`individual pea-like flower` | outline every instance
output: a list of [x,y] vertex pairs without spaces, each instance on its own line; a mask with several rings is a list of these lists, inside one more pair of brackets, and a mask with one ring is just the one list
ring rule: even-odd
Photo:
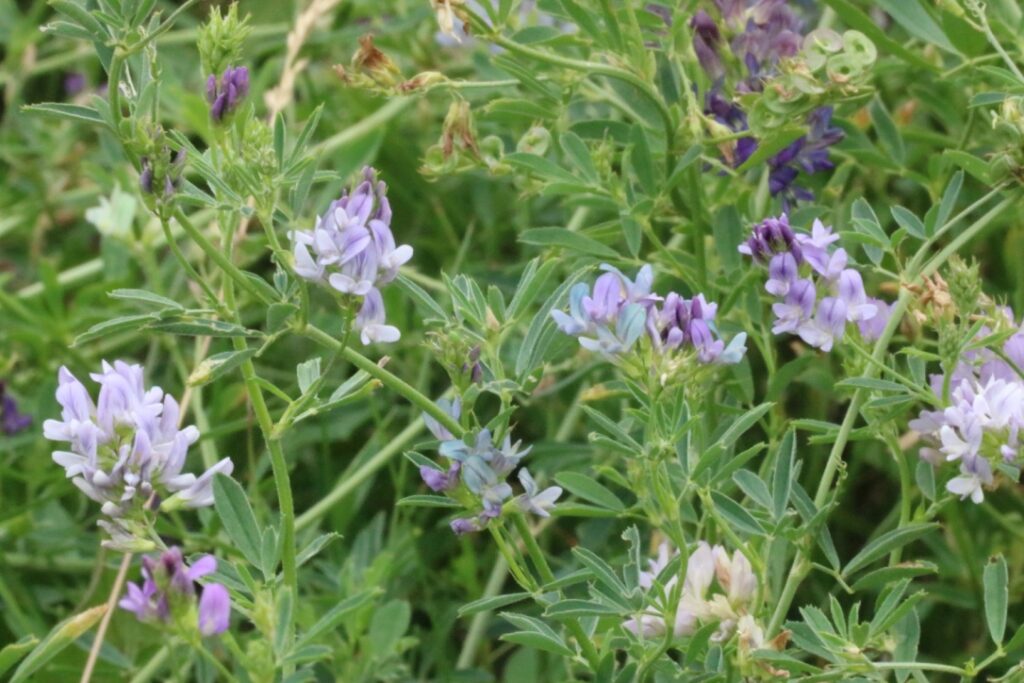
[[6,384],[0,380],[0,431],[7,435],[13,435],[26,429],[31,425],[32,420],[31,416],[20,413],[16,400],[6,389]]
[[745,352],[745,335],[736,335],[728,346],[719,338],[714,320],[718,305],[707,301],[701,293],[688,300],[674,291],[663,297],[652,292],[653,270],[649,264],[641,268],[633,281],[611,266],[602,265],[604,272],[594,283],[593,290],[585,283],[578,283],[570,289],[569,311],[551,310],[551,316],[562,333],[577,337],[582,347],[613,359],[630,351],[646,332],[652,348],[658,353],[664,354],[680,349],[692,349],[701,363],[738,363]]
[[[677,553],[665,542],[659,546],[657,558],[649,561],[649,570],[640,572],[638,584],[641,589],[654,594],[651,606],[638,616],[625,621],[623,627],[635,635],[647,638],[663,636],[670,627],[665,620],[666,615],[675,614],[675,620],[671,627],[673,637],[691,636],[702,624],[717,623],[718,628],[712,639],[722,641],[730,637],[743,617],[748,614],[757,591],[758,582],[748,559],[738,549],[730,557],[722,546],[712,546],[701,540],[689,556],[679,600],[675,605],[666,602],[678,581],[678,575],[672,575],[661,585],[656,580]],[[709,592],[716,579],[719,591]]]
[[143,581],[139,585],[128,581],[125,594],[119,603],[120,607],[135,614],[140,622],[179,625],[195,620],[195,627],[204,637],[222,633],[229,628],[231,605],[230,594],[222,584],[208,583],[202,587],[197,604],[195,584],[199,579],[216,571],[217,561],[212,555],[204,555],[188,567],[179,548],[173,546],[156,558],[145,556],[142,560]]
[[524,494],[518,497],[517,502],[523,510],[545,518],[550,516],[549,510],[553,507],[563,491],[561,487],[553,486],[541,491],[525,466],[518,472],[518,478],[525,492]]
[[213,503],[212,482],[216,473],[230,474],[233,468],[231,458],[224,458],[200,476],[183,472],[188,450],[199,438],[199,431],[193,426],[178,428],[180,412],[177,401],[159,387],[144,388],[143,367],[117,361],[112,365],[104,361],[101,372],[90,375],[101,387],[95,404],[85,386],[65,367],[60,368],[56,398],[62,409],[62,420],[45,420],[43,427],[46,439],[70,443],[69,450],[53,451],[53,461],[65,468],[66,476],[90,498],[102,505],[101,512],[119,522],[111,530],[113,547],[122,547],[118,540],[133,536],[134,521],[148,509],[194,508],[207,506]]
[[210,74],[206,82],[206,98],[209,105],[211,118],[218,123],[237,109],[238,106],[248,93],[249,87],[249,72],[247,66],[228,67],[219,78],[214,74]]
[[844,336],[848,323],[856,323],[862,337],[869,340],[876,339],[885,328],[891,310],[888,304],[867,295],[861,274],[849,265],[849,257],[844,249],[833,245],[840,238],[819,220],[815,220],[810,233],[795,232],[790,225],[786,213],[776,217],[771,217],[754,226],[751,236],[737,249],[760,264],[767,264],[768,277],[764,289],[780,300],[771,306],[775,317],[772,329],[774,334],[790,333],[798,335],[806,343],[827,352]]
[[385,324],[386,316],[380,288],[396,279],[400,267],[411,259],[414,250],[408,245],[397,245],[390,227],[392,214],[385,183],[378,181],[376,171],[368,166],[363,171],[363,181],[330,205],[311,231],[294,231],[289,234],[293,242],[294,272],[304,279],[324,285],[347,297],[362,298],[362,303],[354,323],[363,344],[394,342],[401,337],[397,327]]
[[[959,473],[947,481],[945,489],[963,499],[969,498],[976,503],[984,502],[985,489],[996,484],[997,465],[1019,466],[1022,444],[1020,439],[1024,421],[1024,381],[1013,366],[1019,369],[1024,358],[1024,327],[1017,326],[1017,331],[1002,343],[1001,354],[985,348],[964,353],[948,378],[943,375],[931,375],[931,387],[941,406],[940,410],[924,410],[908,425],[921,435],[920,457],[938,470],[946,469],[948,463],[956,463]],[[1012,312],[1005,311],[1006,322],[1012,325]],[[982,338],[992,332],[984,327],[978,334]],[[947,383],[949,387],[948,400],[944,393]]]

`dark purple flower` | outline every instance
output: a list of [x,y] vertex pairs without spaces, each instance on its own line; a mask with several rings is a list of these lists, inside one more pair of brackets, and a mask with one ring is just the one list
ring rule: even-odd
[[711,79],[716,81],[724,76],[724,66],[718,51],[721,41],[721,35],[717,26],[712,17],[703,10],[698,10],[691,19],[690,26],[694,30],[693,43],[694,51],[701,66]]
[[247,94],[249,89],[249,73],[246,66],[239,67],[228,67],[218,80],[213,73],[208,78],[206,84],[206,97],[210,106],[211,118],[216,122],[220,122],[228,115],[234,111]]
[[785,203],[797,200],[808,200],[813,198],[813,194],[807,189],[794,184],[800,171],[810,174],[832,169],[835,165],[829,160],[828,148],[842,140],[845,135],[841,129],[831,126],[832,107],[821,107],[813,112],[808,118],[809,130],[808,134],[799,138],[769,160],[769,189],[773,196],[782,195]]
[[456,518],[450,522],[450,527],[456,535],[461,535],[478,531],[482,528],[478,520],[471,518]]
[[6,388],[4,383],[0,381],[0,430],[8,435],[12,435],[24,430],[31,424],[32,418],[28,415],[22,414],[19,412],[17,404],[13,396],[6,392]]

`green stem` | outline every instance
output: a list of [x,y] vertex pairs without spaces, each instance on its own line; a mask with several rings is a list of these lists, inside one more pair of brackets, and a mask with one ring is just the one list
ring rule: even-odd
[[439,407],[427,396],[403,380],[349,347],[342,347],[342,343],[314,325],[308,324],[297,331],[320,344],[332,349],[340,349],[341,357],[378,380],[387,387],[404,397],[411,403],[428,414],[449,430],[457,438],[464,436],[464,430],[458,422]]
[[[513,514],[513,521],[525,546],[527,552],[545,584],[555,582],[555,577],[526,520],[522,514]],[[590,638],[576,619],[570,619],[565,622],[568,629],[576,639],[592,671],[597,671],[600,663],[600,656]]]
[[[906,526],[911,520],[912,507],[913,477],[907,458],[900,447],[897,439],[890,434],[885,439],[898,468],[900,483],[900,496],[898,529]],[[901,562],[902,546],[893,550],[890,554],[889,565],[893,566]]]

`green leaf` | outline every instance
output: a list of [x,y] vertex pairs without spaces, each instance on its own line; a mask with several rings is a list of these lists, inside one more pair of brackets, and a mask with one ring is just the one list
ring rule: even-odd
[[592,571],[597,581],[611,590],[614,595],[623,595],[629,592],[625,586],[615,573],[613,569],[602,559],[592,552],[584,548],[578,546],[572,549],[572,553],[589,569]]
[[758,166],[802,136],[806,134],[806,130],[802,127],[796,126],[786,126],[772,131],[770,135],[759,141],[757,150],[738,168],[738,172],[745,172],[750,169]]
[[506,312],[508,322],[517,322],[537,297],[546,284],[558,264],[556,258],[541,263],[541,259],[537,258],[530,261],[524,270]]
[[129,330],[136,331],[147,323],[158,320],[155,314],[138,314],[134,315],[123,316],[102,322],[92,326],[84,333],[74,339],[72,346],[77,347],[97,339],[105,338],[110,335]]
[[447,321],[448,317],[447,312],[436,302],[432,296],[405,275],[400,273],[396,279],[397,284],[408,294],[421,305],[421,307],[428,311],[440,321]]
[[262,535],[245,492],[239,483],[227,475],[217,473],[213,483],[215,508],[229,537],[246,559],[255,566],[261,566],[261,557]]
[[7,645],[0,649],[0,676],[8,670],[38,644],[38,638],[31,634],[23,637],[16,642]]
[[[902,167],[906,158],[904,142],[898,128],[886,108],[880,97],[876,96],[872,101],[868,108],[874,127],[879,139],[895,161]],[[917,0],[906,0],[911,3]]]
[[951,216],[963,184],[964,176],[964,171],[957,171],[951,179],[944,192],[941,201],[931,235],[934,231],[943,228]]
[[517,631],[500,636],[501,640],[537,649],[564,657],[571,658],[576,654],[566,646],[562,640],[547,634],[534,631]]
[[251,358],[256,354],[257,349],[252,348],[243,350],[223,352],[213,355],[203,360],[193,371],[190,375],[187,382],[189,386],[201,386],[221,378],[239,366],[246,360]]
[[748,512],[734,500],[717,491],[711,491],[711,498],[717,510],[733,528],[755,536],[764,536],[766,532],[762,525]]
[[374,587],[351,596],[341,601],[325,614],[299,638],[296,644],[296,650],[310,643],[322,634],[333,631],[353,612],[371,603],[383,590],[378,587]]
[[190,318],[188,319],[150,322],[146,327],[150,329],[176,335],[189,336],[229,337],[256,337],[262,335],[259,331],[247,329],[234,323],[212,319]]
[[571,493],[579,497],[605,508],[617,511],[625,511],[625,506],[613,492],[595,480],[585,474],[574,472],[564,472],[555,476],[555,481]]
[[561,134],[559,141],[561,148],[567,157],[588,182],[594,183],[598,182],[599,177],[591,156],[590,150],[580,137],[570,131]]
[[551,604],[545,611],[543,616],[559,619],[571,619],[594,616],[598,617],[616,615],[620,613],[618,609],[597,602],[575,599],[564,599]]
[[80,105],[61,103],[40,103],[23,107],[27,112],[40,114],[106,126],[106,123],[98,111],[92,108]]
[[633,168],[641,187],[645,194],[653,194],[657,181],[655,167],[649,143],[645,132],[642,126],[635,124],[632,128],[630,138],[632,146],[630,157]]
[[780,443],[776,457],[772,483],[772,509],[773,517],[776,521],[781,520],[786,511],[792,490],[792,481],[796,447],[796,439],[795,432],[792,428],[786,432]]
[[[103,617],[108,607],[104,604],[89,609],[65,619],[56,625],[49,633],[23,660],[10,679],[10,683],[20,683],[31,680],[31,676],[48,663],[63,650],[89,630]],[[7,648],[2,652],[6,653]]]
[[924,240],[927,235],[926,227],[917,216],[907,209],[901,206],[897,205],[890,208],[890,210],[894,218],[900,226],[907,230],[907,232],[916,238]]
[[877,0],[877,4],[883,9],[901,26],[910,34],[926,42],[931,43],[953,54],[960,54],[932,17],[922,6],[918,0]]
[[918,539],[937,528],[939,524],[931,523],[914,523],[906,526],[889,531],[870,542],[842,569],[842,576],[849,576],[893,550]]
[[584,254],[606,259],[616,259],[620,256],[615,250],[600,242],[579,233],[557,227],[542,227],[527,230],[520,234],[519,241],[528,244],[549,247],[557,247],[566,249],[574,254]]
[[312,559],[331,543],[342,538],[341,534],[334,532],[330,532],[319,535],[299,551],[296,557],[296,565],[301,566]]
[[937,565],[931,562],[923,561],[912,561],[899,564],[892,567],[885,567],[866,573],[851,586],[854,591],[879,588],[905,578],[912,578],[937,573]]
[[894,382],[875,378],[863,377],[855,377],[837,382],[835,387],[862,389],[874,391],[889,392],[906,393],[907,389],[901,384]]
[[173,300],[145,290],[137,289],[115,289],[107,294],[112,298],[133,301],[163,308],[169,308],[179,310],[184,310],[184,306]]
[[531,594],[526,592],[518,592],[495,596],[482,598],[466,604],[457,611],[458,617],[462,618],[482,612],[487,612],[531,598]]
[[766,509],[772,509],[772,498],[767,485],[759,476],[750,470],[740,469],[733,474],[733,480],[748,497],[762,507]]
[[504,160],[516,167],[549,182],[559,182],[579,186],[584,185],[582,180],[560,166],[549,160],[538,155],[520,152],[505,154]]
[[993,640],[997,645],[1001,645],[1004,638],[1007,618],[1008,602],[1008,570],[1005,558],[1001,554],[990,558],[984,569],[983,576],[985,616],[990,634]]
[[422,494],[417,494],[404,497],[397,502],[397,506],[404,507],[422,507],[445,508],[459,508],[463,506],[453,499],[441,496]]
[[368,640],[371,652],[380,658],[394,653],[399,641],[408,629],[411,617],[411,609],[408,602],[400,600],[392,600],[373,612],[368,635]]
[[990,171],[989,164],[984,160],[967,152],[954,149],[947,149],[942,152],[943,156],[949,159],[959,167],[983,183],[990,184]]
[[320,357],[315,357],[296,365],[296,372],[297,382],[300,393],[304,395],[321,375],[321,361]]

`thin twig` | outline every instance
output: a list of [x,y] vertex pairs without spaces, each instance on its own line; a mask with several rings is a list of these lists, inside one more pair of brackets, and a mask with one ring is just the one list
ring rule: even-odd
[[127,552],[123,558],[106,604],[106,611],[101,620],[79,683],[89,683],[104,640],[109,623],[112,617],[117,600],[121,593],[133,555]]

